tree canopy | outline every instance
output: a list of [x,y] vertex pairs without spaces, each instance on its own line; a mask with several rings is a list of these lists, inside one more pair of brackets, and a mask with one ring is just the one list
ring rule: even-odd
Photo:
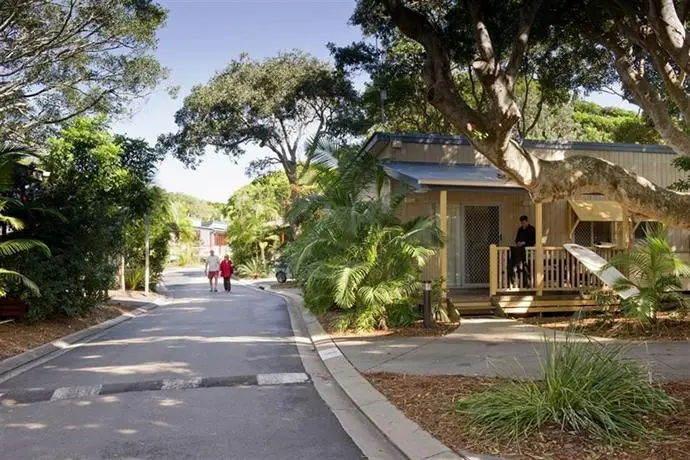
[[302,160],[307,168],[313,152],[308,148],[303,152],[303,145],[311,131],[316,140],[326,134],[336,134],[343,126],[356,94],[350,82],[327,64],[301,52],[295,51],[280,54],[262,61],[255,61],[245,54],[218,73],[207,84],[194,87],[190,95],[185,98],[183,107],[176,113],[175,121],[179,128],[177,132],[159,137],[159,147],[191,166],[196,165],[208,146],[234,158],[244,155],[247,143],[270,149],[269,156],[252,161],[248,169],[248,173],[261,173],[274,166],[282,167],[292,185],[299,181],[297,164]]
[[103,118],[85,118],[79,117],[69,122],[58,136],[50,138],[47,152],[40,158],[40,168],[50,174],[41,180],[31,179],[32,183],[17,183],[18,188],[32,190],[27,199],[27,206],[56,211],[48,214],[32,212],[30,208],[22,213],[26,226],[16,233],[17,237],[39,239],[51,249],[52,258],[34,252],[16,258],[8,265],[34,280],[41,289],[41,297],[28,296],[31,318],[38,318],[57,313],[82,314],[103,300],[103,293],[113,284],[120,255],[127,251],[125,238],[127,227],[138,227],[144,214],[159,206],[158,192],[152,190],[150,181],[157,164],[157,157],[145,142],[111,135]]
[[262,253],[260,244],[265,243],[270,255],[281,243],[280,234],[284,229],[284,220],[290,197],[290,185],[284,172],[275,172],[255,179],[249,184],[237,190],[229,199],[225,209],[225,213],[229,220],[228,234],[233,253],[234,262],[238,264],[246,263],[254,258],[258,258]]
[[573,118],[579,127],[580,133],[575,140],[603,142],[658,144],[663,142],[661,138],[648,118],[639,116],[636,112],[615,107],[602,107],[594,103],[585,101],[577,101],[574,105]]
[[[458,132],[466,136],[475,148],[509,177],[527,189],[536,201],[549,201],[583,193],[601,193],[619,201],[632,212],[670,223],[690,226],[690,197],[656,186],[617,166],[594,157],[572,156],[555,161],[541,159],[523,147],[517,132],[524,115],[515,93],[521,74],[537,81],[548,102],[576,90],[589,91],[622,84],[627,98],[641,107],[665,142],[682,155],[690,155],[690,136],[686,134],[690,105],[686,79],[690,41],[686,39],[687,4],[668,0],[634,0],[627,2],[611,0],[589,0],[580,2],[528,0],[509,2],[494,0],[435,1],[400,0],[360,0],[352,20],[367,33],[387,45],[399,39],[401,34],[421,45],[420,61],[413,69],[424,78],[426,98]],[[458,83],[457,74],[465,68],[478,89],[479,98],[470,97]]]
[[156,31],[164,22],[166,13],[158,4],[150,0],[3,0],[0,4],[0,138],[6,144],[21,145],[45,139],[49,127],[86,112],[119,112],[125,108],[125,102],[134,96],[140,96],[159,82],[167,73],[150,53],[156,46]]
[[[396,31],[374,45],[366,40],[340,47],[331,42],[327,45],[336,61],[336,66],[350,76],[363,72],[370,77],[361,97],[366,122],[359,125],[366,132],[381,131],[456,134],[460,133],[427,99],[425,84],[419,69],[423,67],[424,49],[420,44]],[[565,85],[555,89],[552,84],[544,91],[537,74],[528,66],[523,66],[512,92],[522,116],[515,128],[520,138],[583,141],[638,143],[658,143],[660,139],[649,120],[639,116],[636,112],[615,108],[606,108],[579,99],[582,88]],[[470,106],[477,108],[486,103],[485,93],[470,68],[456,66],[453,70],[453,77],[459,90]],[[368,38],[380,38],[379,30],[365,32]],[[355,14],[353,20],[358,23],[364,21]]]
[[177,212],[186,216],[193,217],[205,221],[220,220],[223,216],[224,203],[211,202],[188,194],[176,192],[167,192],[167,196],[173,207],[177,208]]

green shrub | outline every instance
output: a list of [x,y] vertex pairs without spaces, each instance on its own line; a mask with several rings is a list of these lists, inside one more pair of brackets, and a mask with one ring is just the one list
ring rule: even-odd
[[179,266],[183,267],[194,264],[198,262],[198,252],[191,248],[185,248],[178,254],[177,263]]
[[269,268],[267,264],[263,262],[260,258],[253,258],[246,262],[241,264],[237,268],[237,272],[239,275],[244,277],[259,278],[267,276],[269,272]]
[[647,433],[647,417],[671,412],[678,408],[680,403],[669,396],[651,382],[646,369],[642,366],[624,359],[622,355],[623,346],[616,344],[602,344],[568,339],[564,342],[545,340],[546,353],[542,363],[543,380],[533,381],[516,381],[497,385],[484,392],[461,401],[457,405],[458,412],[468,417],[480,434],[506,440],[515,440],[533,433],[546,425],[555,425],[567,430],[612,442],[631,440]]
[[626,315],[634,318],[644,325],[656,322],[658,311],[668,306],[674,308],[679,315],[684,316],[687,310],[686,301],[682,293],[682,280],[690,275],[690,267],[679,258],[668,241],[668,233],[666,227],[658,225],[645,232],[645,238],[635,243],[632,249],[625,251],[614,256],[604,269],[610,266],[615,267],[628,277],[616,281],[613,286],[614,291],[620,292],[632,288],[639,289],[639,295],[633,296],[621,302],[622,309]]
[[125,269],[125,285],[128,290],[139,290],[144,288],[145,274],[145,269],[142,267],[134,267]]
[[301,232],[287,247],[283,255],[289,260],[293,276],[303,285],[305,305],[319,316],[333,309],[345,312],[337,319],[336,328],[367,330],[408,324],[418,318],[415,306],[421,293],[420,268],[434,255],[442,240],[438,226],[433,218],[421,218],[405,221],[400,220],[401,210],[407,190],[397,191],[391,196],[382,194],[384,171],[373,155],[360,155],[358,151],[325,143],[318,146],[313,163],[313,184],[318,192],[294,201],[289,216],[294,224],[299,224]]
[[[12,293],[25,299],[29,305],[28,320],[36,320],[63,315],[76,316],[85,314],[107,299],[107,290],[115,285],[120,259],[124,252],[127,264],[135,265],[135,257],[126,240],[128,234],[143,248],[143,230],[139,236],[127,230],[139,225],[144,214],[152,211],[155,188],[148,187],[152,183],[159,157],[144,141],[115,137],[108,133],[107,124],[104,118],[77,118],[65,124],[59,136],[50,139],[40,157],[40,169],[50,173],[38,181],[34,179],[21,184],[24,190],[29,190],[26,207],[21,216],[25,224],[22,232],[16,232],[13,236],[42,241],[51,249],[52,258],[34,251],[9,258],[6,267],[26,275],[40,287],[40,297],[26,289]],[[166,259],[168,231],[159,239],[155,239],[155,224],[160,221],[152,216],[152,272],[156,271],[155,258]],[[37,208],[54,212],[36,212]]]

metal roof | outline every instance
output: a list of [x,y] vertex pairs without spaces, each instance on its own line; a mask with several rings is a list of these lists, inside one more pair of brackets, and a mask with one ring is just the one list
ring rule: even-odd
[[[561,141],[546,141],[524,140],[523,145],[527,148],[537,149],[578,150],[608,151],[671,154],[676,154],[670,147],[664,145],[644,144],[607,143],[589,142]],[[375,132],[365,142],[364,151],[371,151],[378,142],[386,142],[399,141],[407,143],[453,145],[470,145],[469,141],[462,136],[443,135],[414,133],[397,133]]]
[[476,187],[522,189],[519,185],[514,182],[501,178],[499,170],[492,166],[487,166],[464,164],[446,164],[411,162],[385,161],[382,165],[387,174],[394,179],[407,184],[419,190],[435,188],[439,186],[446,187]]

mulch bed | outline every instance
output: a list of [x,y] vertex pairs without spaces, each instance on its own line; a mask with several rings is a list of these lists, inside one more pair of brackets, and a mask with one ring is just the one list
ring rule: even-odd
[[386,330],[358,331],[354,330],[342,331],[336,331],[331,326],[332,321],[338,316],[338,312],[330,312],[318,317],[319,321],[326,332],[333,337],[360,337],[364,338],[369,337],[440,337],[448,334],[454,331],[458,327],[458,323],[447,323],[437,322],[435,328],[425,328],[422,321],[418,321],[413,323],[408,326],[396,328],[390,328]]
[[598,315],[581,319],[577,319],[570,316],[550,316],[522,318],[522,322],[551,329],[564,331],[570,328],[577,332],[592,336],[632,340],[653,340],[686,341],[690,340],[690,318],[680,319],[673,318],[667,313],[663,312],[658,314],[658,324],[648,329],[641,328],[637,322],[629,318]]
[[6,359],[73,333],[119,316],[136,308],[132,306],[120,305],[105,305],[96,308],[86,316],[80,317],[71,317],[58,318],[30,324],[16,321],[0,324],[0,359]]
[[517,459],[557,459],[668,460],[687,459],[690,451],[690,381],[669,382],[663,388],[672,396],[684,402],[684,408],[679,413],[654,420],[655,424],[666,436],[634,444],[622,446],[610,446],[585,437],[561,431],[557,428],[549,428],[520,442],[500,443],[490,439],[477,438],[468,428],[467,420],[455,412],[455,404],[458,400],[483,390],[500,381],[496,379],[459,376],[416,376],[382,373],[364,375],[375,387],[412,420],[449,447],[458,451],[468,451]]

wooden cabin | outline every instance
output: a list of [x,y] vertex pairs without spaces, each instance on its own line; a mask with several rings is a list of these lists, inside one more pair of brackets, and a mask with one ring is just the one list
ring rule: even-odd
[[[629,214],[617,203],[600,196],[586,195],[551,203],[534,203],[522,187],[506,179],[462,137],[419,134],[376,133],[369,138],[364,148],[379,158],[388,176],[387,194],[405,187],[410,188],[403,206],[403,217],[436,216],[446,237],[446,244],[424,269],[423,278],[431,280],[444,275],[451,300],[460,313],[489,313],[498,309],[507,314],[588,309],[596,309],[596,301],[583,294],[599,287],[599,281],[563,249],[563,244],[572,242],[593,248],[606,258],[627,247],[637,238],[643,237],[647,219]],[[525,146],[543,159],[561,159],[574,155],[591,155],[613,162],[662,186],[668,186],[685,175],[670,163],[676,154],[667,146],[570,142],[525,141]],[[529,276],[515,286],[508,275],[508,254],[513,244],[521,215],[527,215],[537,234],[537,245],[527,249]],[[690,260],[690,231],[672,227],[669,231],[670,243],[681,256]]]

